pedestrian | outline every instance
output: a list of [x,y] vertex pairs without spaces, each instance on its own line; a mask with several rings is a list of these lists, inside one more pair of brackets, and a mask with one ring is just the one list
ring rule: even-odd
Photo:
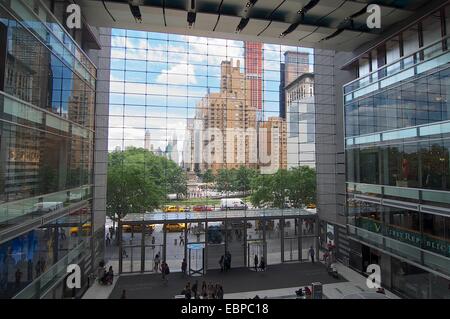
[[224,293],[222,285],[218,285],[218,288],[216,294],[217,299],[223,299]]
[[156,237],[152,236],[152,243],[153,247],[151,248],[154,248],[155,242],[155,238]]
[[264,257],[261,257],[261,258],[260,262],[259,267],[261,270],[261,271],[265,271],[266,264],[265,263]]
[[198,281],[196,280],[194,284],[192,286],[192,293],[195,299],[197,299],[198,285]]
[[221,271],[222,273],[224,270],[224,255],[222,255],[219,261],[219,263]]
[[170,270],[168,265],[165,260],[161,264],[161,269],[162,277],[163,281],[167,283],[168,281],[168,275],[170,274]]
[[208,299],[213,299],[214,295],[214,287],[212,283],[210,282],[208,285]]
[[184,257],[181,265],[181,269],[183,274],[186,275],[187,269],[187,263],[185,258]]
[[227,269],[230,270],[231,268],[231,257],[232,259],[231,254],[228,250],[226,258],[227,260]]
[[183,245],[184,245],[184,239],[182,235],[180,235],[179,240],[180,246]]
[[174,246],[177,246],[177,238],[175,238],[174,241]]
[[311,258],[312,263],[316,262],[314,261],[315,255],[315,251],[312,245],[309,250],[309,254]]
[[258,256],[259,255],[255,254],[254,259],[254,267],[255,271],[258,271],[258,267],[259,263]]
[[160,261],[160,252],[159,252],[155,255],[154,260],[154,271],[157,272],[158,272]]
[[122,293],[120,299],[127,299],[126,294],[126,290],[124,289],[123,288]]

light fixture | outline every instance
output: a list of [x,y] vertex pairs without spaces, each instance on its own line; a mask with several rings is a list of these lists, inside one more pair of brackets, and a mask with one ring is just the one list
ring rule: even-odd
[[196,20],[196,12],[188,12],[187,17],[188,26],[191,28],[194,24]]
[[136,5],[129,4],[130,9],[132,14],[135,19],[136,22],[142,22],[142,16],[140,12],[139,6],[134,6]]
[[283,37],[292,32],[298,27],[300,23],[295,23],[293,24],[292,24],[284,31],[280,34],[280,37]]
[[249,18],[242,18],[239,23],[236,29],[236,33],[239,33],[240,32],[245,28],[249,21]]
[[187,9],[188,11],[187,16],[187,20],[189,28],[190,28],[195,24],[196,18],[196,0],[187,0]]

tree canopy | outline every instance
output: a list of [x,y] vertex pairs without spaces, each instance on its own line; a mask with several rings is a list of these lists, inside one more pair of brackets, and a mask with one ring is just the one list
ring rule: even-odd
[[118,218],[122,218],[130,213],[141,213],[147,211],[151,211],[159,207],[164,201],[168,194],[176,194],[180,196],[187,194],[187,178],[185,172],[174,162],[164,157],[155,155],[151,152],[142,148],[129,147],[124,151],[115,151],[109,154],[107,186],[107,208],[108,214],[114,221],[116,214]]

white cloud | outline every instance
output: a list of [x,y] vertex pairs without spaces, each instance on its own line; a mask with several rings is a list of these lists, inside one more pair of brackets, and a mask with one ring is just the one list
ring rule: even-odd
[[156,82],[162,84],[172,84],[179,85],[196,84],[197,80],[195,74],[194,66],[190,64],[176,64],[167,69],[163,70],[156,78]]

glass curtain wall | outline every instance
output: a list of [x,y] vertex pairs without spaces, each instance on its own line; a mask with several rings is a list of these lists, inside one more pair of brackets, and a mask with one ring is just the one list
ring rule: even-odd
[[[298,156],[306,143],[314,143],[313,50],[287,46],[148,32],[113,29],[111,39],[111,60],[109,124],[108,204],[112,212],[125,204],[130,207],[121,215],[138,213],[171,214],[183,213],[202,214],[221,213],[223,217],[232,218],[234,210],[280,211],[293,210],[314,203],[314,191],[308,196],[293,192],[300,186],[295,184],[303,175],[315,186],[314,156],[311,149],[308,159],[303,160]],[[178,223],[166,225],[167,260],[178,270],[185,255],[184,243],[205,243],[209,245],[205,255],[207,268],[220,268],[219,259],[228,249],[232,255],[232,266],[245,266],[248,252],[243,239],[256,233],[256,222],[245,225],[244,221],[234,220],[226,223],[216,222],[204,225]],[[132,199],[134,204],[130,205],[130,195],[138,189],[145,184],[144,200]],[[163,229],[155,227],[152,236],[162,238]],[[280,236],[267,236],[279,247]],[[280,98],[290,84],[290,94]],[[201,232],[202,239],[197,241],[197,232]],[[270,232],[275,232],[274,225],[270,224]],[[187,231],[187,242],[183,238]]]
[[[66,216],[0,244],[0,296],[10,298],[22,290],[21,295],[38,298],[58,280],[67,275],[60,272],[61,266],[90,254],[92,179],[93,157],[93,134],[96,68],[39,1],[18,1],[0,1],[0,227],[3,231],[15,225],[19,225],[33,218],[42,218],[45,214],[74,207]],[[82,278],[82,285],[86,285],[86,278]],[[12,18],[11,11],[18,19]]]

